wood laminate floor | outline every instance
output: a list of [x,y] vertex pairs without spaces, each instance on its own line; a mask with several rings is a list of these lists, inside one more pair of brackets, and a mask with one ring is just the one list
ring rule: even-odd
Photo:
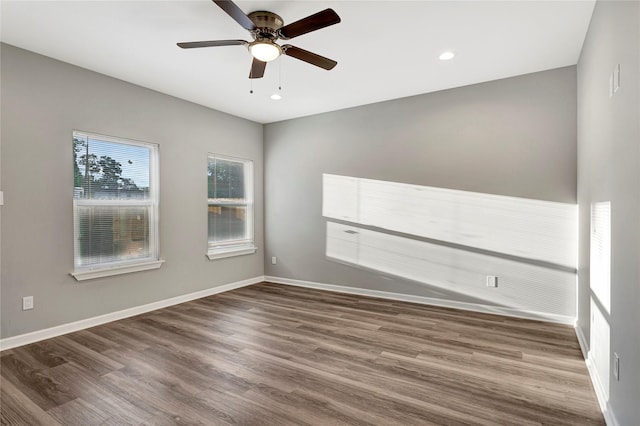
[[30,425],[192,425],[519,425],[604,425],[573,328],[561,325],[271,284],[262,283],[2,352],[1,357],[1,424]]

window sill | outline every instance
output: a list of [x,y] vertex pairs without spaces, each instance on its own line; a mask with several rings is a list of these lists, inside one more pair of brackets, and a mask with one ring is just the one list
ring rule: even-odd
[[224,248],[210,249],[207,254],[208,260],[213,260],[243,255],[252,254],[256,252],[257,248],[253,245],[242,245],[244,246],[228,247]]
[[78,281],[81,281],[110,276],[129,273],[156,269],[160,268],[165,261],[162,260],[161,260],[132,264],[121,266],[116,266],[108,268],[94,269],[82,271],[77,271],[70,274]]

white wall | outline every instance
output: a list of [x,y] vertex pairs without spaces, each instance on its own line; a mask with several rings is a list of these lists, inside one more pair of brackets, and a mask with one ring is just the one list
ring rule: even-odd
[[[1,179],[6,201],[2,209],[1,309],[1,337],[5,338],[88,318],[263,275],[263,126],[7,45],[2,44],[1,87],[2,138]],[[72,205],[73,181],[72,130],[79,130],[156,143],[160,145],[160,256],[167,262],[158,270],[134,273],[77,283],[69,274],[73,269],[73,238]],[[207,260],[207,192],[206,169],[208,152],[252,159],[255,166],[255,233],[258,250],[257,254],[213,261]],[[35,309],[28,311],[21,311],[22,296],[35,296]]]
[[[578,329],[589,347],[589,362],[595,375],[596,389],[606,405],[605,414],[613,424],[634,426],[640,424],[640,315],[640,20],[640,3],[633,1],[599,1],[596,6],[578,65],[578,195],[580,218]],[[621,68],[620,88],[612,97],[609,92],[610,76],[619,63]],[[620,380],[613,376],[613,353],[620,355]]]

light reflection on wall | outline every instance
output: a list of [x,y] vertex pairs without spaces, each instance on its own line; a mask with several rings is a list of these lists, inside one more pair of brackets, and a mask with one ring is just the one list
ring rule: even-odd
[[[486,301],[492,304],[553,317],[574,318],[576,306],[577,209],[575,205],[438,188],[325,174],[323,178],[323,216],[349,223],[327,222],[326,254],[328,258],[366,269],[378,271]],[[484,281],[487,275],[499,276],[498,288],[487,288]]]
[[[495,304],[528,311],[570,317],[575,311],[575,273],[565,270],[558,270],[492,255],[403,237],[333,222],[327,222],[326,255],[330,258],[355,266],[377,271],[459,293],[478,299],[486,300],[488,304]],[[485,282],[486,275],[499,275],[499,288],[486,289]]]
[[604,394],[605,399],[609,400],[610,386],[610,369],[611,363],[610,342],[611,286],[611,205],[609,201],[593,203],[591,209],[590,276],[591,298],[590,306],[591,312],[589,361],[595,368],[599,377],[602,388],[600,392]]
[[591,291],[602,307],[606,314],[610,314],[610,281],[611,259],[611,237],[610,233],[611,225],[611,202],[600,202],[592,204],[591,215],[591,231],[590,274],[590,281]]
[[495,195],[335,175],[323,174],[323,213],[325,217],[453,243],[534,260],[539,260],[575,269],[577,265],[577,205]]

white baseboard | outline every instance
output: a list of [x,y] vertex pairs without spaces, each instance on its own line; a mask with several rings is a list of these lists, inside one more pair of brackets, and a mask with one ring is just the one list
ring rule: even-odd
[[374,290],[314,282],[270,276],[265,276],[265,281],[288,285],[311,288],[336,292],[380,298],[436,306],[465,310],[477,312],[502,315],[521,318],[547,321],[575,326],[576,322],[575,317],[532,311],[528,311],[507,307],[453,301],[449,300]]
[[253,278],[223,285],[175,297],[98,316],[20,335],[2,339],[0,339],[0,351],[17,347],[88,328],[137,315],[170,306],[213,295],[235,289],[262,282],[264,281],[264,276],[259,276]]
[[593,384],[597,399],[605,420],[607,426],[620,426],[619,422],[618,422],[610,404],[606,396],[605,390],[597,370],[589,358],[589,346],[582,330],[578,325],[575,328],[577,338],[581,348],[590,377],[592,384]]
[[588,358],[589,346],[581,328],[577,325],[576,324],[575,329],[576,334],[584,359],[587,360]]

